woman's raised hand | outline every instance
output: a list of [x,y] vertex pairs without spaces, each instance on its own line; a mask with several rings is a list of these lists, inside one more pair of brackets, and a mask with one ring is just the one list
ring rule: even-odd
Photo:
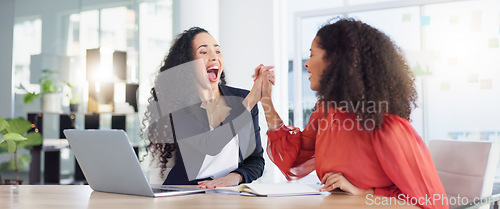
[[[253,78],[255,83],[262,82],[261,92],[260,96],[259,101],[264,97],[271,97],[271,93],[272,87],[275,83],[275,77],[274,70],[271,70],[275,67],[273,66],[265,66],[261,64],[255,70],[254,75],[252,75],[252,79]],[[262,79],[259,82],[258,79]]]
[[258,78],[260,74],[260,72],[271,72],[272,74],[272,79],[268,77],[268,79],[271,83],[273,86],[275,81],[274,76],[274,71],[272,69],[275,67],[273,66],[265,66],[262,64],[260,64],[255,70],[254,75],[252,75],[252,77],[254,81],[255,82]]
[[273,70],[268,70],[262,73],[265,74],[261,76],[265,76],[265,79],[261,82],[263,82],[262,87],[262,91],[261,100],[265,98],[267,99],[271,99],[272,87],[274,85],[275,81],[275,75]]
[[[275,67],[273,66],[265,66],[261,64],[255,68],[255,72],[253,76],[254,80],[254,84],[250,92],[245,99],[244,104],[248,111],[249,111],[261,100],[262,96],[262,89],[263,83],[264,81],[269,82],[270,82],[269,78],[269,71]],[[272,78],[272,82],[274,85],[274,75]]]

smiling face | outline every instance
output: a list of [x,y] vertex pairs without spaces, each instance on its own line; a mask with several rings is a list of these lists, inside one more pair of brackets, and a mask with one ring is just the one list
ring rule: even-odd
[[319,46],[320,39],[317,35],[312,43],[310,51],[310,56],[309,60],[306,61],[304,65],[308,69],[307,71],[309,74],[310,86],[311,90],[316,91],[318,91],[320,87],[320,83],[322,76],[324,70],[328,67],[329,63],[324,59],[326,51]]
[[223,66],[224,62],[220,47],[214,38],[210,34],[206,33],[198,33],[194,38],[192,42],[194,53],[194,59],[202,59],[207,73],[207,77],[210,82],[213,88],[217,88],[224,65]]

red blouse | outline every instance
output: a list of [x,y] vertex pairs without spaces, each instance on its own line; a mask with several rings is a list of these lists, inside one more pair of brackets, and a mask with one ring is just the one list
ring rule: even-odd
[[289,180],[301,178],[315,170],[320,180],[327,173],[331,172],[342,173],[347,180],[357,187],[363,189],[374,188],[375,195],[402,198],[400,194],[405,195],[404,199],[409,200],[424,208],[447,208],[447,201],[441,201],[447,197],[426,145],[414,129],[408,120],[395,115],[386,114],[381,130],[365,131],[358,127],[355,115],[330,108],[328,113],[324,116],[322,108],[318,107],[312,114],[306,128],[302,131],[295,127],[283,126],[275,130],[268,132],[268,140],[267,151],[269,156]]

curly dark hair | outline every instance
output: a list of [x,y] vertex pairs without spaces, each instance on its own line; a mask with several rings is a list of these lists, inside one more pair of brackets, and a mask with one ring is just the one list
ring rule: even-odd
[[[167,54],[159,71],[159,73],[174,67],[194,60],[194,56],[192,42],[197,34],[204,33],[208,33],[208,31],[199,27],[192,27],[177,36]],[[162,133],[158,133],[159,126],[165,124],[161,124],[159,120],[156,124],[148,124],[151,126],[146,130],[148,138],[142,137],[150,143],[146,147],[146,151],[151,153],[153,158],[159,159],[162,177],[163,177],[169,157],[172,158],[173,154],[176,150],[176,146],[175,143],[170,143],[154,142],[148,139],[150,137],[167,137],[169,134]],[[143,128],[145,129],[147,122],[145,122],[151,118],[150,112],[146,111],[143,121]],[[154,88],[151,91],[150,105],[152,100],[159,101],[157,100]],[[224,85],[226,84],[224,71],[222,73],[220,79],[220,84]]]
[[[346,111],[356,114],[358,120],[364,129],[369,131],[381,128],[386,113],[396,115],[409,120],[412,107],[416,107],[416,101],[417,95],[414,84],[414,77],[408,66],[401,49],[397,47],[387,35],[365,23],[349,18],[342,18],[325,25],[318,31],[316,36],[319,40],[319,47],[326,51],[324,59],[329,65],[323,72],[318,93],[321,102],[344,103]],[[365,123],[370,120],[373,124]]]

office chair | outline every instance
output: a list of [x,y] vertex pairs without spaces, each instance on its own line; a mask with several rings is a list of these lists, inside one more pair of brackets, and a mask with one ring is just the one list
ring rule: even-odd
[[[429,143],[429,149],[437,171],[448,197],[450,208],[475,208],[491,204],[497,205],[500,195],[491,196],[493,187],[494,180],[500,154],[500,149],[498,145],[491,142],[475,141],[430,140]],[[465,201],[467,204],[462,205]],[[467,198],[466,202],[463,198]]]

